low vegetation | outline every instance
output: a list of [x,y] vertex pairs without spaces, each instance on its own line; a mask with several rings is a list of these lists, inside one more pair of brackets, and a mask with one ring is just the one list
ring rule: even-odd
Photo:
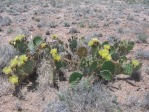
[[30,42],[24,35],[18,35],[9,43],[20,53],[13,58],[12,58],[7,66],[3,68],[3,73],[7,75],[9,79],[9,82],[15,85],[15,90],[18,91],[24,81],[32,81],[38,77],[38,73],[42,74],[44,71],[41,73],[41,69],[37,72],[38,65],[44,60],[46,59],[46,63],[50,63],[49,74],[51,75],[50,79],[46,78],[49,82],[53,83],[51,85],[58,89],[59,89],[58,85],[58,81],[65,81],[66,77],[62,70],[63,69],[68,69],[70,74],[69,81],[70,83],[74,83],[78,81],[83,77],[88,77],[93,76],[93,82],[98,80],[102,80],[107,82],[112,80],[116,75],[123,74],[130,75],[134,72],[140,69],[141,65],[137,60],[133,59],[127,59],[126,55],[132,50],[134,46],[134,42],[123,40],[124,41],[114,40],[113,44],[108,41],[100,42],[99,38],[92,38],[89,42],[85,44],[84,38],[79,39],[75,37],[70,38],[66,43],[62,42],[56,35],[51,35],[52,41],[50,42],[45,42],[47,41],[39,36],[34,37]]
[[91,78],[87,79],[84,79],[80,81],[77,85],[74,85],[70,88],[66,90],[60,90],[58,94],[58,98],[55,100],[50,102],[48,106],[45,108],[45,112],[116,112],[120,111],[120,110],[117,104],[116,105],[116,100],[114,96],[114,95],[111,94],[101,83],[97,83],[92,86],[89,81]]

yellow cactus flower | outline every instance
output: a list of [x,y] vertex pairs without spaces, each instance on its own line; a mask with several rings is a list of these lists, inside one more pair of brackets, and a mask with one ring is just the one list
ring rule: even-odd
[[99,52],[98,52],[100,56],[108,61],[112,59],[111,55],[110,55],[108,50],[106,49],[101,49],[103,50],[99,50]]
[[98,42],[100,41],[96,38],[92,38],[92,41],[94,42]]
[[19,41],[20,39],[17,35],[14,39],[14,41]]
[[94,42],[91,40],[90,42],[89,40],[88,46],[91,46],[89,47],[93,46]]
[[104,45],[104,49],[110,50],[108,49],[110,49],[110,45],[106,44],[108,45]]
[[46,48],[47,43],[46,45],[46,43],[43,43],[40,45],[42,49]]
[[17,36],[14,38],[14,41],[19,41],[23,39],[24,37],[25,39],[25,35],[22,34]]
[[20,61],[22,61],[26,62],[28,59],[28,57],[24,54],[25,55],[20,55],[19,58]]
[[11,68],[15,68],[17,66],[18,62],[18,56],[15,57],[15,58],[10,61],[10,66]]
[[52,56],[56,54],[57,54],[57,49],[55,48],[53,49],[51,49],[50,54],[52,54]]
[[3,68],[3,71],[2,72],[8,75],[9,73],[10,75],[12,71],[11,67],[7,67]]
[[18,67],[21,67],[25,64],[24,61],[20,60],[18,63]]
[[58,55],[54,55],[53,57],[55,61],[60,61],[61,60],[61,56],[57,54]]
[[99,40],[97,38],[93,38],[88,42],[88,46],[90,46],[90,47],[94,45],[95,43],[99,43]]
[[14,75],[13,74],[10,78],[9,76],[9,82],[13,84],[17,84],[18,82],[18,77]]
[[106,57],[109,53],[110,52],[106,49],[102,49],[104,50],[99,50],[99,52],[98,52],[102,57],[102,58]]
[[135,67],[139,65],[139,62],[136,60],[132,60],[132,63]]
[[57,37],[58,36],[53,34],[51,37],[53,38],[51,39],[56,39]]
[[106,57],[104,58],[108,61],[110,61],[112,58],[110,54]]

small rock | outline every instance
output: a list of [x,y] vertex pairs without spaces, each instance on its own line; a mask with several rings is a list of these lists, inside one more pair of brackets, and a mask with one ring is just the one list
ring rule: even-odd
[[115,20],[114,23],[114,24],[119,25],[120,21],[119,20]]
[[46,33],[46,35],[50,35],[50,31],[47,30]]
[[106,19],[101,15],[100,16],[99,14],[98,19],[102,20]]
[[76,28],[72,27],[69,29],[69,33],[80,33]]
[[33,20],[37,22],[40,22],[40,19],[38,18],[32,17],[32,21]]
[[45,22],[41,21],[43,22],[39,22],[37,25],[37,27],[39,27],[40,28],[45,26]]

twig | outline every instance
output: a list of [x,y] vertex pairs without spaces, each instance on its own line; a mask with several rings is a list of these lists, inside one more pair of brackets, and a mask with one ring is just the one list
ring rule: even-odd
[[136,87],[136,85],[131,82],[130,82],[127,80],[125,80],[126,82],[132,86]]
[[2,93],[4,94],[0,94],[0,97],[8,95],[11,95],[11,93]]

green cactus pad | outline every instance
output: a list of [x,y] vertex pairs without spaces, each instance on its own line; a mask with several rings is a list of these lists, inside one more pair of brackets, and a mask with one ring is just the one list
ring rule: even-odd
[[114,53],[111,55],[113,60],[116,61],[120,58],[119,54],[118,53]]
[[66,63],[62,61],[57,61],[59,62],[55,62],[57,70],[58,69],[62,68],[60,67],[65,67],[66,65]]
[[28,47],[29,51],[34,51],[35,47],[33,41],[31,41],[28,43]]
[[133,72],[133,68],[132,64],[125,64],[123,67],[124,72],[123,70],[124,74],[129,75],[131,75]]
[[34,61],[29,60],[28,63],[27,61],[23,67],[24,72],[28,74],[34,73],[32,72],[35,70],[35,66],[36,66]]
[[72,51],[76,51],[75,50],[77,47],[77,38],[74,38],[70,39],[69,43],[70,41],[69,46]]
[[128,52],[132,50],[134,46],[135,43],[133,42],[128,42],[128,47],[127,48]]
[[110,53],[111,54],[115,53],[115,49],[116,50],[114,46],[111,46]]
[[109,43],[110,42],[106,41],[102,43],[102,46],[109,44]]
[[69,79],[69,83],[71,83],[78,80],[82,80],[81,79],[83,76],[84,75],[78,72],[75,72],[71,74]]
[[43,42],[43,40],[40,36],[36,36],[33,40],[34,45],[37,47]]
[[117,75],[122,73],[123,72],[123,68],[122,68],[121,64],[117,63],[115,65],[115,70],[114,74]]
[[85,68],[87,64],[87,62],[85,58],[82,58],[81,62],[80,63],[80,67]]
[[127,61],[127,57],[125,56],[121,56],[119,60],[119,63],[123,64],[122,63]]
[[112,74],[114,74],[115,66],[113,62],[109,61],[105,61],[102,66],[101,71],[105,70],[109,70]]
[[94,72],[97,68],[98,64],[97,66],[97,61],[94,61],[91,65],[89,69],[91,71],[89,72]]
[[108,70],[102,70],[104,71],[100,71],[100,77],[101,75],[103,79],[108,81],[112,80],[112,73]]
[[21,54],[25,54],[27,52],[28,48],[28,47],[24,42],[21,41],[17,42],[16,46],[17,45],[16,47],[19,51]]

